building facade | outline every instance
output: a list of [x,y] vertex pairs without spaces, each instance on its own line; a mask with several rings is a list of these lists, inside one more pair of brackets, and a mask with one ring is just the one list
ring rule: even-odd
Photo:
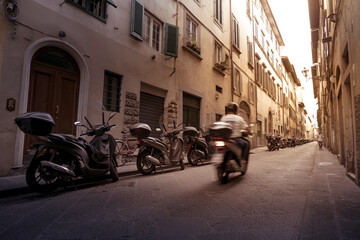
[[0,108],[0,130],[2,134],[0,141],[2,153],[0,161],[0,176],[16,174],[33,141],[18,129],[13,120],[19,115],[29,111],[41,111],[50,113],[57,124],[52,131],[77,135],[82,132],[72,124],[78,120],[83,121],[85,116],[93,122],[102,121],[97,109],[102,103],[108,111],[117,113],[113,120],[117,127],[110,132],[116,137],[121,137],[121,131],[138,122],[148,123],[153,130],[159,126],[159,120],[164,121],[168,127],[172,127],[174,121],[206,130],[214,122],[220,119],[225,113],[225,105],[232,100],[240,105],[240,115],[249,123],[255,123],[256,137],[252,139],[252,147],[265,145],[265,134],[285,135],[287,110],[284,111],[285,91],[282,81],[282,61],[279,48],[284,44],[267,1],[207,0],[188,0],[178,1],[156,0],[65,0],[61,2],[42,0],[18,1],[17,6],[21,14],[5,15],[5,9],[11,1],[4,0],[0,13],[0,104],[7,107]]
[[360,32],[360,26],[355,20],[360,9],[360,2],[356,1],[322,0],[308,0],[309,6],[310,24],[312,36],[312,56],[314,65],[311,70],[314,88],[314,94],[318,101],[319,108],[317,116],[319,131],[324,137],[324,145],[334,153],[338,155],[339,162],[343,164],[349,176],[359,184],[360,180],[360,139],[359,135],[360,129],[360,89],[358,77],[360,73],[359,65],[360,47],[357,43]]

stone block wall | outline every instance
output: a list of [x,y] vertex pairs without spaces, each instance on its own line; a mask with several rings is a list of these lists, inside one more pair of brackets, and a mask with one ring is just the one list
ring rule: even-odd
[[124,128],[127,129],[132,125],[139,122],[139,101],[137,100],[137,96],[135,93],[127,92],[126,93],[125,105],[124,114]]

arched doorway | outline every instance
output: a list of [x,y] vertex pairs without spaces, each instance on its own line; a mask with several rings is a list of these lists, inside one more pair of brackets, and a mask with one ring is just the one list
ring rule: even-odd
[[[31,61],[30,78],[27,111],[37,111],[50,113],[56,124],[53,130],[53,132],[76,134],[76,129],[73,123],[77,120],[80,77],[80,73],[79,68],[73,57],[63,50],[55,47],[43,47],[34,54]],[[31,143],[29,138],[25,136],[25,154]]]
[[239,108],[239,114],[246,122],[248,125],[250,122],[250,108],[248,104],[244,101],[242,101],[241,103],[240,101]]

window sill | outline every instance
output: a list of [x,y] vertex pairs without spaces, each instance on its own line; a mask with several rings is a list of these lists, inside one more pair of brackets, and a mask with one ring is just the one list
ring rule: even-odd
[[189,53],[199,60],[199,61],[203,60],[198,53],[197,53],[190,48],[185,46],[182,46],[182,49]]
[[233,48],[238,55],[242,54],[241,53],[240,49],[235,45],[233,43],[233,46],[232,44]]
[[225,76],[225,72],[218,68],[214,66],[213,65],[213,70],[214,70],[218,73],[224,76]]

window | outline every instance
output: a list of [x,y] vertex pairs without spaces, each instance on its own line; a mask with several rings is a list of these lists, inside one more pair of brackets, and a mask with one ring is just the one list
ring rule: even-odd
[[216,92],[222,93],[223,90],[220,86],[216,85]]
[[238,95],[241,95],[243,90],[242,87],[242,75],[234,66],[234,79],[233,83],[234,93]]
[[250,0],[247,0],[247,4],[246,7],[247,7],[246,11],[247,15],[251,18],[251,14],[249,13],[251,13],[250,4]]
[[221,26],[222,24],[222,0],[215,0],[215,19]]
[[254,23],[255,27],[255,36],[258,41],[259,39],[259,33],[258,28],[259,28],[257,20],[255,20],[255,25]]
[[160,26],[164,25],[149,13],[145,11],[144,18],[143,37],[145,43],[150,47],[154,49],[159,52],[161,48],[160,48],[162,32],[162,27]]
[[222,60],[222,48],[220,44],[216,42],[215,43],[215,63],[220,63]]
[[106,16],[106,4],[107,0],[67,0],[65,1],[70,2],[86,12],[98,18],[105,20]]
[[104,78],[103,99],[103,104],[105,107],[107,111],[120,112],[121,90],[122,76],[108,71],[105,71]]
[[254,89],[255,91],[254,87],[255,87],[253,83],[251,82],[249,82],[249,100],[252,104],[254,102],[255,98],[255,93]]
[[253,44],[250,40],[248,36],[247,40],[248,38],[248,62],[252,67],[253,65],[253,48],[252,44]]
[[198,24],[192,19],[188,16],[186,18],[186,40],[190,42],[194,42],[198,43]]
[[234,46],[238,49],[240,49],[239,31],[239,24],[237,20],[236,20],[234,16],[233,19],[233,42]]

